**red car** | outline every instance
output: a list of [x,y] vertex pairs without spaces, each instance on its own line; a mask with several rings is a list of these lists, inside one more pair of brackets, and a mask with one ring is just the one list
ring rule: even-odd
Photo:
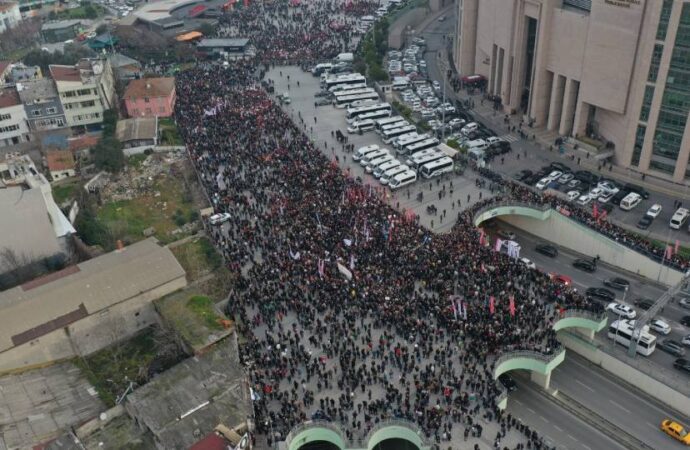
[[557,283],[562,284],[566,286],[570,286],[572,284],[572,280],[569,276],[554,273],[550,273],[549,275],[551,279],[552,280]]

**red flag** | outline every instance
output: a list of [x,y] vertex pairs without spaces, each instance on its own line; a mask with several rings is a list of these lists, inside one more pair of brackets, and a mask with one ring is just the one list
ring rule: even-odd
[[606,219],[607,215],[607,211],[605,210],[603,210],[599,216],[599,220],[603,220]]
[[492,316],[495,312],[495,300],[493,296],[490,296],[489,301],[489,306],[490,314],[492,314]]
[[484,246],[485,244],[485,234],[483,229],[480,229],[480,233],[479,244],[480,246]]
[[678,254],[679,250],[680,244],[679,240],[677,240],[676,239],[675,244],[674,254]]
[[597,204],[598,203],[594,202],[593,207],[593,211],[592,213],[594,218],[597,219],[598,217],[598,211]]
[[665,259],[671,259],[671,258],[673,254],[673,248],[671,245],[667,245],[664,256]]
[[514,317],[515,315],[515,305],[514,298],[512,295],[509,299],[509,308],[511,317]]

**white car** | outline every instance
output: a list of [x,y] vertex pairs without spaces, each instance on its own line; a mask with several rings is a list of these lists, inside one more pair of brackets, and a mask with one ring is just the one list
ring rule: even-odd
[[223,223],[227,221],[232,217],[229,213],[218,213],[218,214],[211,215],[209,219],[209,223],[212,225],[218,225]]
[[457,118],[452,118],[448,123],[449,126],[454,129],[460,127],[464,125],[465,121],[461,119]]
[[603,190],[604,192],[613,194],[614,195],[619,192],[619,189],[612,183],[608,181],[603,181],[598,183],[597,187]]
[[434,80],[432,83],[434,89],[438,91],[439,90],[441,89],[440,83],[438,81]]
[[586,195],[582,195],[578,198],[576,203],[581,206],[585,206],[589,204],[590,203],[592,199],[590,195],[588,194],[584,194]]
[[497,137],[493,136],[494,137],[489,137],[486,139],[486,143],[490,146],[491,146],[501,141],[501,139]]
[[598,187],[593,189],[589,192],[590,199],[596,199],[602,196],[604,193],[603,189],[602,189]]
[[536,264],[529,259],[523,257],[519,260],[523,263],[529,268],[535,270],[536,270]]
[[612,312],[617,315],[629,319],[634,319],[636,316],[636,311],[630,307],[626,305],[614,302],[609,303],[606,308],[607,310]]
[[661,334],[666,335],[670,334],[671,330],[671,328],[669,324],[662,320],[658,319],[655,319],[649,322],[649,328]]
[[662,210],[662,206],[659,204],[653,204],[646,213],[646,215],[654,218],[658,217]]
[[546,177],[541,179],[540,179],[537,183],[535,187],[540,190],[545,190],[548,185],[553,181],[550,177]]
[[610,201],[613,198],[614,194],[615,193],[608,192],[604,192],[598,199],[599,202],[602,203],[606,203]]
[[681,343],[686,346],[690,346],[690,335],[687,335],[682,338]]
[[563,175],[563,172],[559,171],[553,171],[547,176],[553,181],[555,181]]
[[566,194],[568,201],[574,201],[580,197],[580,192],[575,190],[571,191],[570,191]]

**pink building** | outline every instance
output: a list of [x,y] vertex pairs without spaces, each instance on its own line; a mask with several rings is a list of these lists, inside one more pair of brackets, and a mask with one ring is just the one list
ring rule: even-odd
[[163,78],[150,78],[134,80],[130,81],[126,89],[124,96],[125,106],[129,117],[168,117],[172,115],[176,97],[174,78],[170,77]]

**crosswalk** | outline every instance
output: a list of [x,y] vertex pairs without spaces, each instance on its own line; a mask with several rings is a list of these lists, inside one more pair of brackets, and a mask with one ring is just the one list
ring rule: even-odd
[[507,134],[499,137],[500,139],[505,141],[508,142],[515,142],[519,140],[519,136],[516,135],[511,133],[512,134]]

